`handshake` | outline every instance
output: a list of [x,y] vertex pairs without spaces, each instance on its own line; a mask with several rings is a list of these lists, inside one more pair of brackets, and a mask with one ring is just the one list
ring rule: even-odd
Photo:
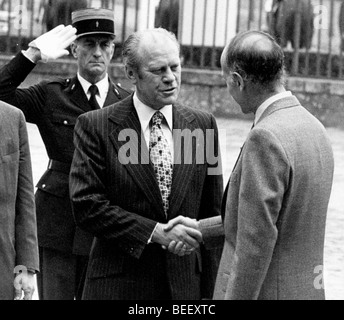
[[153,235],[152,241],[161,245],[166,250],[170,252],[179,256],[183,256],[188,255],[195,251],[203,241],[202,234],[200,230],[200,226],[199,222],[194,219],[182,216],[179,216],[169,221],[167,224],[158,224],[156,229]]

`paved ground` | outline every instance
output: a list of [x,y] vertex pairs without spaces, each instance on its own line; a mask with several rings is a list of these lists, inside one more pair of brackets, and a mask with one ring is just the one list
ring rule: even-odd
[[[325,264],[324,269],[326,297],[330,300],[344,300],[344,198],[343,194],[344,186],[344,131],[333,128],[328,128],[328,132],[333,143],[333,147],[335,155],[336,168],[332,195],[330,201],[326,233],[325,254]],[[238,120],[218,119],[223,160],[224,180],[227,181],[240,149],[250,128],[251,123],[247,121]],[[35,126],[28,124],[33,166],[34,181],[37,182],[39,178],[44,171],[48,162],[45,150],[38,132]],[[37,299],[37,293],[34,298]]]

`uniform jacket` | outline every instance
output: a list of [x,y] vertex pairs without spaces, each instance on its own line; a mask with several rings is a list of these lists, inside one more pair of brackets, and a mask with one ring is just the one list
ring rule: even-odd
[[277,101],[269,107],[249,134],[237,163],[231,175],[225,197],[223,216],[225,233],[226,238],[215,288],[214,299],[262,299],[273,300],[324,299],[323,282],[319,273],[322,269],[326,218],[333,178],[334,160],[330,141],[324,128],[317,119],[302,107],[296,97],[292,96]]
[[25,120],[21,111],[0,101],[0,276],[0,300],[13,300],[14,296],[14,268],[18,266],[18,270],[25,271],[24,267],[31,271],[39,271],[36,217],[35,213],[34,192],[29,145]]
[[[199,139],[192,146],[188,143],[181,150],[181,163],[174,165],[170,205],[167,219],[164,213],[162,200],[152,164],[147,161],[149,152],[145,143],[141,143],[141,127],[131,96],[109,108],[89,113],[79,118],[75,130],[75,144],[76,148],[70,176],[71,198],[75,217],[78,225],[94,235],[96,239],[91,254],[84,294],[84,299],[121,299],[124,291],[126,300],[134,297],[145,300],[167,280],[173,299],[196,299],[212,296],[221,249],[207,250],[203,247],[189,256],[179,257],[165,251],[157,244],[147,244],[157,222],[166,223],[168,219],[181,215],[197,219],[220,215],[220,209],[223,187],[221,168],[217,169],[217,175],[207,175],[207,169],[217,167],[216,163],[196,162],[196,150],[205,156],[206,148]],[[199,128],[204,136],[206,129],[213,129],[214,136],[206,144],[218,154],[218,136],[217,127],[214,117],[204,112],[176,105],[173,109],[173,129],[188,129],[192,132]],[[134,161],[126,164],[120,156],[126,155],[127,140],[123,134],[131,134],[130,151]],[[91,280],[99,278],[106,279],[106,284],[99,286]],[[193,159],[191,164],[185,164],[182,159]],[[175,160],[179,150],[175,141]],[[129,286],[134,280],[135,286]],[[184,153],[192,154],[191,158]]]
[[[79,82],[76,77],[69,79],[58,79],[50,81],[44,81],[28,88],[23,89],[17,88],[36,65],[20,53],[0,70],[0,99],[5,101],[21,109],[28,122],[36,124],[39,130],[49,158],[70,165],[74,153],[73,138],[73,132],[76,120],[79,115],[91,110],[88,104],[87,98]],[[66,252],[86,255],[89,253],[92,237],[77,229],[73,218],[69,199],[68,172],[52,170],[47,170],[37,184],[36,203],[39,245],[45,247]],[[126,90],[110,82],[110,87],[105,106],[115,103],[129,94]]]

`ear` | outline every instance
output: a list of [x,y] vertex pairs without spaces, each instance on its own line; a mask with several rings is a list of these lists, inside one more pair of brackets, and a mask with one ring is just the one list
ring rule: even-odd
[[135,85],[136,83],[136,74],[135,70],[131,67],[130,66],[126,66],[125,71],[126,69],[126,74],[129,80]]
[[73,43],[70,45],[71,52],[74,57],[75,58],[79,57],[78,56],[77,52],[76,48],[77,50],[77,44],[75,42],[71,42]]
[[112,46],[112,49],[111,58],[113,58],[115,51],[115,43],[113,42],[111,46]]
[[233,82],[237,87],[240,91],[243,91],[245,86],[245,82],[243,78],[239,73],[235,72],[232,73],[233,81]]

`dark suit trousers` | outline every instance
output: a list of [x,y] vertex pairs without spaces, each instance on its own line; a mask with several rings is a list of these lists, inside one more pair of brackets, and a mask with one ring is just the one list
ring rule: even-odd
[[40,267],[40,273],[37,274],[37,282],[39,298],[41,300],[81,300],[82,293],[84,285],[88,260],[88,256],[85,256],[70,254],[47,248],[39,247]]

